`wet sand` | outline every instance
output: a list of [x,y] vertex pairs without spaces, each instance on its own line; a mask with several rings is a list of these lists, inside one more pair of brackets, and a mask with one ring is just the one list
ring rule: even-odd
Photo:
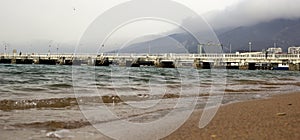
[[[225,105],[221,107],[212,121],[204,128],[200,129],[198,126],[199,119],[201,115],[201,110],[196,110],[187,122],[183,126],[173,133],[165,138],[165,140],[177,140],[220,139],[276,139],[280,140],[285,139],[292,140],[296,140],[300,139],[300,92],[298,93],[294,93],[274,96],[267,99],[261,99],[242,102]],[[80,111],[74,106],[69,110],[52,110],[63,113],[65,117],[54,118],[54,120],[61,120],[59,121],[48,121],[41,123],[32,121],[36,118],[30,118],[34,116],[26,112],[34,114],[43,110],[23,110],[17,111],[13,114],[18,116],[17,113],[25,113],[24,118],[20,118],[16,119],[21,123],[10,125],[6,122],[6,125],[0,127],[0,139],[69,139],[75,140],[88,139],[110,139],[103,135],[92,126],[89,123],[82,115]],[[0,121],[7,121],[4,118],[8,119],[8,122],[14,118],[14,116],[5,116],[8,112],[0,112]],[[68,117],[69,115],[75,116],[71,121]],[[42,119],[43,116],[38,116],[37,113],[35,117]],[[56,137],[55,134],[62,136],[61,138]],[[26,120],[33,123],[26,123]]]
[[198,124],[201,114],[200,110],[195,111],[188,121],[179,129],[164,139],[167,140],[177,140],[220,139],[261,139],[284,140],[282,139],[291,140],[300,140],[300,92],[294,93],[274,96],[268,99],[264,99],[235,103],[227,105],[221,107],[214,118],[209,124],[209,125],[202,129],[198,128]]

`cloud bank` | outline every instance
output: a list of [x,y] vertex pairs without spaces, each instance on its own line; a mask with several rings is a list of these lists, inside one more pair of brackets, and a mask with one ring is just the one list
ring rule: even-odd
[[218,29],[230,27],[247,26],[252,25],[263,22],[267,22],[276,19],[295,19],[300,18],[300,0],[241,0],[241,1],[222,10],[211,12],[204,15],[205,18],[208,22],[214,29]]

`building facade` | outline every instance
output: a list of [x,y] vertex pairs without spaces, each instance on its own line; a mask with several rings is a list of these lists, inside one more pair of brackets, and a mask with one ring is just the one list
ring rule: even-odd
[[292,47],[289,47],[288,49],[288,53],[291,54],[299,54],[300,52],[300,47],[294,47],[296,46]]
[[268,53],[272,53],[276,54],[284,52],[282,50],[282,48],[268,48],[267,51]]

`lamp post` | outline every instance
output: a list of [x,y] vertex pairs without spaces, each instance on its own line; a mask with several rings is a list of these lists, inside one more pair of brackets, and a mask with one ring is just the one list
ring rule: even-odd
[[252,52],[252,42],[249,42],[249,52]]
[[150,42],[148,42],[148,56],[150,53]]
[[59,55],[59,51],[58,53],[59,48],[57,46],[56,50],[57,48],[57,57]]
[[4,49],[5,53],[4,51],[6,57],[7,55],[8,57],[9,48],[9,44],[5,42],[4,43]]
[[[102,57],[104,54],[104,50],[105,44],[102,44],[100,50]],[[101,51],[102,48],[102,53]]]
[[198,51],[201,56],[202,54],[202,52],[203,44],[200,44],[198,45],[199,49]]
[[48,52],[49,57],[51,52],[50,51],[51,45],[47,46],[49,47]]
[[7,55],[7,47],[6,43],[4,44],[5,50],[5,55]]

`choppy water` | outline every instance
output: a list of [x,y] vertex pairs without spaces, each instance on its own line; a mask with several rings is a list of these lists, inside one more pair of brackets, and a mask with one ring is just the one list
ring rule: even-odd
[[[178,98],[182,98],[197,97],[199,109],[204,106],[210,93],[218,95],[224,93],[223,103],[239,101],[257,98],[263,98],[275,94],[282,94],[300,90],[300,72],[286,71],[253,71],[231,70],[213,70],[179,69],[141,68],[107,67],[75,66],[71,66],[25,65],[0,65],[0,129],[12,131],[25,127],[41,128],[46,130],[41,132],[37,132],[37,139],[41,138],[50,130],[79,128],[89,124],[81,114],[78,107],[76,96],[81,101],[85,101],[91,104],[102,102],[111,107],[120,118],[129,118],[133,121],[148,120],[155,119],[157,114],[162,115],[166,114],[175,105]],[[130,107],[141,108],[138,110],[128,111],[128,104]],[[154,107],[157,103],[162,102],[164,99],[163,106]]]
[[[265,93],[265,91],[284,92],[296,91],[300,85],[300,73],[291,71],[253,71],[231,70],[218,71],[187,69],[170,69],[148,68],[98,67],[90,67],[86,66],[78,67],[65,66],[31,65],[0,65],[0,99],[40,99],[55,98],[74,97],[73,84],[78,85],[77,89],[80,89],[84,92],[81,94],[87,94],[91,87],[97,86],[99,90],[104,92],[103,95],[107,94],[132,95],[130,92],[150,94],[159,94],[179,92],[181,91],[173,91],[179,87],[189,87],[190,92],[195,92],[192,94],[198,94],[195,89],[200,87],[200,94],[204,94],[209,91],[214,82],[219,79],[218,74],[222,74],[221,80],[226,86],[225,93]],[[72,81],[72,69],[75,76],[76,80]]]

